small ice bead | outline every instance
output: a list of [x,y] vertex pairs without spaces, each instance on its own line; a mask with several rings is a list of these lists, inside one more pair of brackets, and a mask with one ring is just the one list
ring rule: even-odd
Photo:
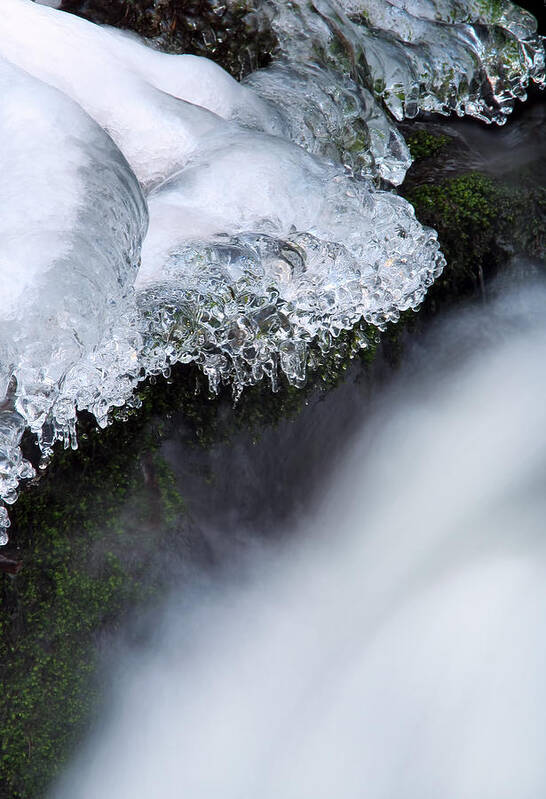
[[7,529],[9,528],[10,524],[8,513],[5,507],[1,506],[0,509],[0,546],[5,546],[8,542],[8,538]]

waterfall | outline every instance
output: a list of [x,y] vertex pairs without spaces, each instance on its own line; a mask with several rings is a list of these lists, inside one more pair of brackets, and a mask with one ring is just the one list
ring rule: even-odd
[[545,688],[546,550],[544,535],[546,444],[545,285],[530,286],[501,292],[488,308],[460,312],[435,329],[366,422],[330,479],[322,499],[281,552],[259,558],[237,578],[211,590],[196,589],[192,601],[173,596],[148,647],[128,655],[113,683],[104,718],[52,794],[53,799],[123,799],[192,797],[304,799],[407,796],[411,799],[533,798],[542,794],[546,778]]

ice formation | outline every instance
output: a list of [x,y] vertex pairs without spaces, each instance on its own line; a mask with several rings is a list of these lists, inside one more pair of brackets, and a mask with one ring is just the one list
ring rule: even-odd
[[391,118],[415,117],[420,110],[445,114],[455,112],[502,124],[512,110],[516,98],[525,99],[529,80],[545,85],[544,45],[536,30],[536,19],[506,0],[265,0],[257,6],[268,16],[279,43],[278,53],[271,68],[253,73],[244,81],[262,96],[287,109],[286,126],[293,139],[311,150],[328,156],[334,151],[339,159],[361,174],[377,174],[391,183],[400,184],[410,163],[409,153]]
[[[311,341],[326,351],[341,331],[354,328],[362,320],[380,327],[408,308],[416,308],[444,264],[434,232],[419,225],[408,202],[377,185],[400,183],[411,159],[393,120],[423,110],[471,114],[500,123],[530,80],[544,82],[544,50],[529,15],[501,2],[422,0],[293,3],[264,1],[260,12],[269,15],[280,46],[272,65],[239,83],[206,58],[161,53],[135,38],[29,0],[3,0],[0,21],[0,81],[4,101],[0,113],[3,168],[0,259],[4,282],[0,360],[0,500],[14,502],[18,481],[31,473],[18,448],[26,427],[36,433],[46,458],[56,438],[75,445],[75,409],[87,408],[105,425],[109,408],[127,402],[141,376],[162,372],[176,361],[197,361],[214,387],[230,380],[237,391],[267,375],[275,386],[280,372],[298,386],[304,381]],[[141,248],[149,211],[149,229]]]
[[[147,215],[145,201],[137,181],[121,153],[101,128],[67,97],[0,58],[0,126],[2,146],[2,180],[0,184],[0,273],[2,281],[0,300],[0,495],[7,504],[15,500],[18,481],[33,471],[22,458],[18,445],[26,426],[38,434],[45,455],[57,436],[73,436],[76,405],[104,416],[106,406],[123,396],[124,371],[138,369],[130,302]],[[117,362],[116,374],[110,371],[114,355]]]
[[[255,382],[266,373],[275,385],[278,368],[296,385],[304,383],[308,345],[314,338],[326,350],[341,331],[353,328],[362,318],[378,326],[397,319],[401,310],[416,308],[444,264],[435,235],[416,221],[411,206],[395,195],[373,189],[297,149],[292,158],[286,141],[262,139],[262,153],[255,142],[251,155],[244,139],[215,154],[214,166],[206,170],[207,160],[179,173],[149,196],[151,230],[143,248],[143,265],[135,284],[144,327],[146,369],[165,368],[171,360],[199,362],[215,387],[220,379],[234,378],[239,386]],[[252,214],[245,210],[245,201],[253,191]],[[224,235],[212,237],[222,220]],[[254,174],[265,175],[256,186]],[[214,169],[215,181],[210,183],[210,170]],[[237,173],[237,182],[228,178]]]

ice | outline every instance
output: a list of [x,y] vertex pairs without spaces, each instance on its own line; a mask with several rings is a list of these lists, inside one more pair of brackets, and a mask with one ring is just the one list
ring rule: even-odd
[[143,79],[161,91],[207,109],[227,120],[233,119],[245,125],[258,128],[271,133],[278,132],[281,122],[278,114],[273,107],[245,86],[239,83],[217,64],[205,58],[186,54],[176,55],[163,53],[148,46],[138,37],[110,28],[104,28],[112,39],[115,55]]
[[356,179],[281,139],[246,133],[203,155],[149,195],[150,231],[143,248],[142,266],[136,284],[146,344],[144,360],[148,371],[162,371],[174,362],[194,360],[201,364],[215,388],[221,380],[230,380],[239,388],[268,375],[275,386],[280,371],[295,385],[304,383],[309,344],[316,339],[324,345],[363,319],[378,326],[398,319],[400,311],[417,307],[444,264],[434,232],[423,228],[415,219],[411,206],[400,197],[374,189],[372,183]]
[[122,60],[128,43],[104,29],[71,15],[33,4],[32,0],[2,0],[2,13],[0,17],[0,51],[4,57],[31,74],[60,90],[79,103],[110,135],[123,152],[142,185],[148,187],[157,183],[185,164],[207,132],[219,129],[227,125],[220,117],[205,108],[177,99],[158,89]]
[[[384,0],[343,0],[345,10],[355,22],[365,21],[366,27],[358,25],[364,46],[363,52],[370,68],[372,79],[384,87],[380,93],[392,113],[400,120],[404,116],[414,116],[419,109],[444,113],[451,111],[466,113],[484,120],[502,123],[513,108],[515,98],[526,98],[525,90],[530,80],[544,84],[544,50],[541,38],[536,36],[536,24],[531,15],[508,3],[486,2],[435,3],[433,14],[430,3]],[[374,31],[382,31],[380,41]]]
[[368,177],[379,177],[395,185],[402,182],[411,162],[409,151],[403,138],[369,90],[355,82],[345,74],[317,65],[307,56],[299,63],[280,60],[267,69],[252,74],[244,81],[258,93],[280,109],[284,119],[283,134],[310,152],[331,160],[340,161],[356,174]]
[[[358,330],[362,322],[382,327],[408,308],[416,308],[444,264],[435,232],[420,226],[409,204],[383,187],[401,182],[412,159],[393,119],[416,115],[418,110],[453,111],[502,122],[531,79],[544,83],[544,48],[531,16],[506,3],[349,0],[263,1],[259,12],[268,17],[279,44],[272,64],[239,83],[206,58],[163,54],[136,38],[28,0],[3,0],[0,18],[2,183],[0,267],[4,286],[0,304],[0,499],[12,503],[20,480],[32,474],[18,447],[25,428],[35,432],[46,459],[56,439],[75,446],[76,409],[89,409],[103,426],[112,407],[125,404],[142,376],[161,373],[177,362],[198,362],[215,390],[225,381],[237,392],[267,376],[275,389],[282,375],[297,387],[304,383],[309,362],[316,364],[343,331]],[[8,523],[2,507],[0,529]],[[150,225],[141,250],[149,210]]]
[[286,111],[286,124],[293,139],[314,152],[336,157],[358,173],[375,175],[395,185],[401,183],[410,163],[409,153],[385,109],[397,120],[415,116],[420,110],[441,113],[467,114],[487,122],[504,123],[517,98],[524,99],[529,81],[545,85],[543,38],[536,35],[536,20],[528,13],[503,0],[343,0],[261,0],[256,7],[269,17],[279,44],[272,67],[251,74],[244,82]]
[[190,154],[196,150],[206,133],[229,128],[222,120],[234,119],[275,133],[280,124],[277,112],[249,89],[241,85],[214,63],[206,59],[189,55],[175,56],[154,51],[136,38],[45,7],[38,7],[30,0],[2,0],[2,14],[0,18],[0,50],[5,58],[72,97],[107,131],[122,150],[143,186],[149,188],[185,165]]
[[[76,406],[97,410],[107,397],[113,400],[122,381],[125,355],[131,363],[130,335],[124,320],[138,263],[140,246],[147,220],[145,201],[128,164],[107,135],[70,99],[0,58],[0,134],[2,158],[2,180],[0,184],[0,277],[3,288],[0,298],[0,468],[0,497],[8,503],[15,500],[18,480],[32,475],[32,469],[22,458],[18,445],[26,426],[39,435],[46,455],[54,437],[73,437]],[[118,374],[108,375],[94,360],[104,343],[116,342],[119,353]],[[88,377],[82,392],[77,389],[83,373]]]

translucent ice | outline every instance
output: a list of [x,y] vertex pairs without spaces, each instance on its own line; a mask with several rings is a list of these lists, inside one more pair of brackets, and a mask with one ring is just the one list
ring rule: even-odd
[[278,367],[295,385],[304,382],[308,344],[316,338],[324,345],[343,330],[349,330],[362,319],[379,326],[398,318],[401,309],[416,308],[444,264],[434,232],[425,229],[416,221],[410,204],[393,194],[374,190],[371,183],[349,177],[342,169],[326,163],[278,138],[240,132],[236,138],[192,160],[188,167],[156,189],[149,197],[150,231],[143,247],[142,266],[136,284],[146,346],[144,358],[148,370],[159,371],[175,360],[198,360],[214,385],[228,378],[240,386],[269,375],[275,384]]
[[[9,503],[15,500],[18,480],[31,474],[30,466],[23,461],[18,446],[25,426],[39,434],[45,453],[54,438],[73,436],[76,405],[101,414],[102,403],[109,405],[118,397],[125,370],[136,369],[136,352],[127,317],[130,292],[138,264],[138,254],[147,219],[144,197],[127,163],[108,136],[72,100],[0,58],[0,129],[2,176],[0,184],[0,274],[3,289],[0,298],[0,460],[0,497]],[[102,369],[100,351],[104,345],[118,350],[117,375]]]
[[122,150],[142,184],[148,188],[183,166],[207,133],[230,127],[215,113],[253,120],[262,115],[264,124],[274,125],[267,118],[267,106],[213,63],[191,56],[183,56],[178,66],[178,57],[157,53],[135,40],[115,33],[73,16],[37,5],[31,0],[2,0],[2,12],[0,16],[0,51],[4,57],[30,73],[64,92],[78,102],[110,135]]
[[[274,387],[281,372],[296,386],[304,383],[311,343],[324,353],[341,333],[365,321],[380,326],[419,304],[444,263],[434,232],[419,225],[408,202],[376,187],[384,181],[400,184],[410,163],[408,150],[392,119],[426,110],[467,112],[484,119],[502,121],[530,80],[544,82],[544,50],[531,17],[507,3],[465,0],[451,5],[440,0],[316,0],[312,3],[263,0],[261,13],[269,16],[280,46],[272,64],[239,84],[218,66],[203,58],[162,54],[133,37],[28,0],[3,0],[0,17],[2,185],[0,257],[4,290],[0,303],[0,500],[14,501],[18,481],[31,473],[18,448],[25,426],[36,432],[45,456],[57,438],[73,444],[76,408],[87,408],[105,425],[110,407],[125,403],[142,375],[159,373],[177,361],[197,361],[214,387],[227,380],[237,390],[268,375]],[[149,208],[150,227],[140,253]]]
[[530,14],[503,0],[269,0],[256,1],[259,9],[269,16],[279,43],[273,66],[250,75],[244,82],[286,110],[287,125],[294,139],[315,152],[335,155],[357,172],[376,174],[394,184],[401,183],[410,162],[409,153],[384,108],[398,120],[416,115],[419,110],[472,115],[485,121],[503,124],[518,98],[525,99],[527,86],[531,79],[543,87],[545,78],[543,40],[536,33],[536,22]]

